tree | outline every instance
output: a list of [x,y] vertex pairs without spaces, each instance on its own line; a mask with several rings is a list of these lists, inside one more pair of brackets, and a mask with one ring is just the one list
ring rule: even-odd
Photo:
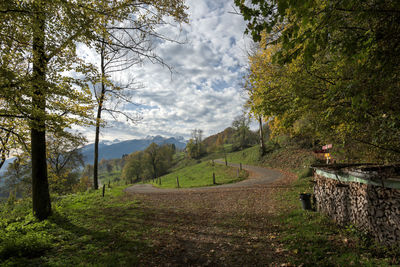
[[84,166],[83,156],[78,149],[87,141],[82,135],[75,135],[68,133],[63,133],[62,135],[54,136],[47,136],[47,155],[50,191],[60,194],[71,193],[75,184],[79,182],[79,168]]
[[336,148],[346,149],[350,146],[363,154],[365,160],[397,161],[397,155],[400,151],[400,142],[393,137],[399,135],[400,111],[395,103],[399,101],[399,57],[395,56],[400,50],[399,36],[400,30],[399,22],[400,14],[396,1],[338,1],[322,2],[252,1],[256,6],[247,5],[244,0],[235,1],[248,23],[248,30],[256,41],[260,41],[260,49],[251,64],[254,68],[251,72],[253,89],[252,94],[252,106],[261,107],[264,116],[277,118],[281,129],[287,129],[292,135],[308,133],[314,140],[320,139],[326,142],[334,142]]
[[107,172],[110,173],[112,172],[113,168],[111,164],[109,163],[107,163],[106,166]]
[[193,139],[190,139],[186,145],[186,150],[187,156],[189,159],[196,158],[197,156],[197,152],[198,150],[196,145]]
[[159,174],[159,164],[161,159],[158,154],[159,148],[159,146],[155,143],[151,143],[146,149],[144,152],[145,152],[145,160],[147,164],[148,167],[149,165],[149,170],[152,176],[153,180],[157,178]]
[[[117,72],[124,71],[137,64],[142,63],[145,59],[166,65],[162,59],[153,52],[152,42],[157,39],[161,40],[174,41],[168,37],[154,30],[158,25],[165,24],[164,16],[172,17],[178,23],[187,22],[186,8],[183,0],[173,1],[169,0],[159,1],[135,1],[133,5],[128,5],[124,8],[120,9],[119,13],[104,17],[104,27],[103,32],[98,33],[96,49],[100,56],[100,67],[99,88],[94,90],[97,104],[97,108],[94,159],[94,188],[98,189],[98,147],[102,113],[106,111],[117,120],[120,115],[128,121],[135,123],[141,118],[130,114],[118,105],[132,103],[132,91],[140,87],[133,80],[124,85],[118,84],[114,81],[112,75]],[[115,22],[121,15],[125,15],[123,21]],[[118,103],[114,106],[106,105],[107,102]],[[115,101],[110,101],[113,97]]]
[[252,134],[249,127],[250,122],[250,118],[248,117],[244,114],[241,115],[236,117],[232,123],[232,127],[235,131],[235,133],[234,148],[242,150],[248,147],[251,143]]
[[[257,89],[260,93],[258,99],[261,103],[252,102],[256,106],[263,106],[265,112],[279,117],[282,126],[293,131],[293,123],[306,119],[314,136],[320,137],[327,142],[335,141],[336,147],[351,146],[363,153],[366,159],[397,161],[400,150],[400,141],[393,136],[398,136],[400,123],[400,110],[396,104],[399,100],[399,87],[400,59],[397,55],[400,51],[399,32],[400,11],[397,1],[331,1],[327,2],[287,1],[250,1],[236,0],[235,4],[239,6],[241,13],[248,22],[247,29],[256,41],[261,41],[260,53],[271,51],[268,72],[259,67],[258,82],[264,79],[268,94],[261,98],[263,90]],[[275,46],[276,50],[271,53]]]
[[140,176],[143,174],[144,170],[144,153],[140,151],[136,152],[132,153],[134,154],[129,155],[127,160],[123,168],[122,173],[122,179],[131,183],[135,181],[139,181],[140,180]]
[[23,196],[30,195],[32,187],[31,186],[31,181],[29,175],[30,164],[27,161],[27,155],[22,154],[17,156],[17,158],[7,166],[7,169],[2,178],[5,180],[4,186],[2,187],[2,191],[7,192],[15,192],[16,196]]
[[[83,85],[80,80],[60,74],[68,71],[85,72],[86,68],[77,59],[75,51],[75,41],[82,41],[94,31],[97,20],[94,12],[86,8],[89,1],[55,1],[49,2],[37,0],[35,1],[7,1],[0,4],[1,16],[0,20],[2,31],[1,38],[2,44],[1,48],[2,60],[1,64],[2,72],[7,74],[1,82],[3,90],[2,99],[8,103],[8,110],[0,110],[0,117],[6,118],[23,119],[25,123],[29,124],[30,132],[32,175],[32,187],[33,209],[34,215],[40,219],[45,219],[51,212],[51,207],[48,187],[45,137],[47,129],[58,131],[71,124],[81,121],[88,117],[87,111],[90,107],[84,105],[91,101],[73,85]],[[6,32],[10,26],[15,29],[11,32]]]
[[22,150],[27,151],[29,150],[27,146],[26,141],[25,135],[21,135],[18,133],[25,132],[26,134],[26,128],[22,130],[23,125],[21,125],[21,120],[17,119],[12,120],[5,118],[0,117],[0,170],[8,157],[14,153],[17,149],[21,147],[20,144],[22,144]]
[[[76,53],[76,47],[78,43],[83,43],[89,46],[95,41],[98,33],[105,32],[105,28],[103,18],[118,13],[121,9],[126,10],[126,6],[134,6],[136,2],[130,1],[115,1],[107,0],[101,1],[81,0],[73,1],[65,0],[45,1],[41,0],[27,1],[15,1],[11,0],[0,2],[0,32],[1,40],[0,53],[1,57],[0,66],[1,77],[0,82],[1,102],[8,103],[6,107],[0,106],[0,117],[8,119],[21,119],[30,128],[30,141],[32,172],[32,188],[33,210],[34,215],[41,220],[47,218],[51,213],[51,207],[47,174],[46,151],[46,131],[60,132],[74,124],[90,124],[92,106],[90,91],[87,85],[88,81],[96,76],[94,68],[83,61]],[[113,18],[116,25],[130,14],[123,12]],[[5,123],[2,127],[11,130]],[[23,135],[17,132],[16,136]]]
[[148,178],[152,178],[153,180],[162,175],[166,173],[168,169],[172,166],[173,160],[174,149],[170,144],[166,144],[161,146],[156,144],[157,143],[152,143],[144,150],[142,155],[141,160],[142,175]]
[[199,129],[194,129],[191,134],[192,138],[189,141],[186,146],[186,150],[189,158],[199,158],[204,154],[205,150],[203,143],[202,136],[203,138],[203,130]]
[[215,146],[216,145],[218,147],[223,146],[224,144],[223,136],[222,134],[218,134],[216,142]]
[[260,155],[263,156],[264,156],[266,151],[265,149],[264,138],[263,123],[262,117],[260,114],[258,118],[259,126],[259,133]]

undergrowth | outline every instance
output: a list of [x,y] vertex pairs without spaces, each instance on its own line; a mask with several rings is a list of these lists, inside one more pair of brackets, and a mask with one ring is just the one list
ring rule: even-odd
[[299,193],[312,193],[311,183],[309,182],[311,177],[307,177],[296,180],[289,189],[273,196],[279,205],[280,211],[276,220],[280,225],[280,240],[288,252],[288,261],[295,265],[314,266],[388,266],[400,264],[399,254],[400,250],[397,248],[390,248],[382,246],[374,241],[367,235],[359,231],[353,226],[341,226],[336,224],[330,219],[322,214],[315,212],[302,210],[299,198]]
[[148,243],[141,240],[140,236],[147,230],[144,223],[143,214],[138,208],[138,203],[128,198],[124,199],[122,187],[107,188],[105,197],[101,197],[101,190],[71,195],[53,200],[53,213],[47,220],[41,221],[36,220],[31,212],[32,206],[30,200],[21,200],[11,205],[5,204],[1,206],[0,215],[0,266],[70,266],[74,265],[85,266],[110,266],[131,265],[137,263],[139,253],[149,247]]

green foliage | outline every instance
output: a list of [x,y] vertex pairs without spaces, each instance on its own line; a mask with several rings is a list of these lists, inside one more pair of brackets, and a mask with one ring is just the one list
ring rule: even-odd
[[231,153],[228,154],[227,157],[228,162],[255,165],[259,165],[260,163],[260,153],[259,146],[254,146],[244,150]]
[[232,123],[232,128],[234,129],[233,150],[242,150],[248,147],[257,143],[257,135],[250,130],[249,126],[250,122],[250,118],[245,115],[247,114],[243,114],[237,117],[236,117]]
[[299,170],[298,173],[298,178],[301,179],[305,178],[310,177],[313,175],[313,169],[308,166],[305,166],[305,168]]
[[192,131],[192,137],[186,145],[186,149],[187,157],[190,159],[198,159],[202,157],[205,153],[206,151],[206,147],[204,146],[202,138],[203,138],[203,130],[199,129],[196,129]]
[[237,169],[219,164],[213,164],[209,161],[202,163],[180,169],[167,175],[160,177],[161,181],[161,185],[157,184],[157,182],[154,183],[155,186],[163,188],[176,188],[177,184],[176,179],[179,178],[179,183],[181,188],[199,187],[206,186],[213,186],[213,173],[215,173],[216,179],[216,184],[223,184],[236,182],[242,180],[247,177],[247,172],[241,172],[239,177],[237,177]]
[[79,173],[79,168],[84,166],[83,156],[79,151],[79,147],[83,145],[87,140],[81,135],[75,135],[68,133],[59,133],[56,135],[49,135],[47,138],[47,157],[49,181],[49,185],[51,193],[63,194],[72,193],[74,187],[79,181],[80,171]]
[[140,176],[143,174],[144,170],[144,165],[145,165],[143,157],[144,157],[144,153],[140,152],[136,152],[130,155],[129,155],[122,172],[122,179],[123,179],[130,182],[131,183],[140,181]]
[[[249,90],[252,113],[261,114],[269,120],[273,134],[277,135],[285,133],[304,141],[303,147],[314,147],[319,141],[323,143],[332,143],[336,146],[344,145],[345,160],[357,160],[387,162],[397,161],[400,150],[400,141],[394,137],[399,135],[399,117],[400,111],[397,107],[399,102],[400,66],[399,56],[400,44],[397,37],[400,33],[400,13],[395,1],[319,1],[315,2],[299,1],[247,1],[235,0],[248,24],[248,30],[259,43],[259,48],[250,58],[250,71],[246,85]],[[358,151],[357,158],[347,152],[352,150]]]
[[399,251],[395,248],[386,248],[374,242],[364,234],[353,227],[345,227],[339,226],[322,214],[315,212],[302,210],[299,198],[299,193],[312,192],[312,186],[308,179],[298,179],[291,185],[289,189],[273,196],[278,204],[279,215],[273,220],[279,227],[277,234],[283,248],[286,252],[286,260],[295,265],[302,264],[306,266],[310,265],[327,266],[347,266],[351,265],[356,266],[391,266],[393,261],[395,261]]
[[[148,205],[145,201],[141,203],[123,192],[123,187],[106,188],[105,198],[101,197],[101,192],[92,190],[88,192],[53,198],[54,213],[48,219],[40,222],[32,215],[32,203],[29,199],[16,201],[15,205],[0,204],[0,261],[3,266],[117,266],[140,265],[146,257],[151,257],[160,250],[160,239],[170,240],[169,237],[174,234],[175,229],[181,229],[183,224],[189,226],[198,223],[197,217],[192,216],[194,211],[203,210],[204,200],[195,203],[180,206],[178,214],[174,205],[170,210],[158,202]],[[302,210],[299,200],[299,193],[310,192],[312,189],[308,179],[299,179],[270,193],[267,197],[273,199],[274,212],[263,216],[263,225],[271,226],[271,234],[265,237],[267,246],[273,245],[272,256],[281,257],[283,254],[285,262],[289,262],[293,265],[317,266],[346,266],[350,265],[361,266],[388,266],[398,264],[399,251],[394,248],[384,248],[370,241],[352,226],[345,227],[339,226],[321,214]],[[222,233],[234,233],[233,230],[249,227],[249,219],[254,220],[252,216],[248,217],[237,213],[237,221],[231,216],[221,215]],[[293,166],[308,164],[308,155],[302,157],[297,152],[296,157],[302,163],[287,164]],[[274,152],[286,156],[294,153],[293,149],[286,151],[280,149]],[[247,150],[247,155],[252,155],[251,151],[254,147]],[[164,263],[171,259],[163,257]],[[202,205],[194,209],[192,205]],[[161,217],[166,221],[156,221]],[[246,251],[242,249],[240,256]],[[278,162],[271,159],[271,163]],[[293,161],[294,157],[287,160]]]
[[160,146],[152,142],[144,151],[135,152],[127,157],[125,160],[125,164],[122,170],[121,176],[123,180],[131,183],[136,182],[143,180],[153,179],[158,177],[166,173],[172,166],[174,162],[173,157],[175,153],[175,149],[173,145],[167,144]]
[[[0,206],[0,262],[6,266],[26,265],[31,266],[48,266],[83,265],[87,266],[100,265],[124,265],[137,263],[139,252],[144,252],[150,247],[147,242],[140,240],[140,234],[147,231],[143,214],[137,207],[137,202],[131,199],[124,199],[123,187],[116,187],[111,189],[107,188],[104,199],[99,191],[88,192],[65,196],[53,200],[53,215],[47,220],[39,222],[32,214],[32,203],[28,200],[19,200],[12,208],[5,205]],[[120,218],[127,216],[124,220]]]
[[283,169],[297,173],[299,177],[284,189],[278,190],[271,195],[276,205],[276,212],[269,222],[277,227],[276,232],[270,235],[271,242],[279,242],[276,251],[282,251],[285,256],[285,261],[294,265],[317,266],[347,266],[351,265],[358,266],[389,266],[398,263],[399,248],[394,247],[390,248],[381,246],[352,226],[343,227],[338,225],[321,213],[302,210],[299,198],[299,193],[312,193],[312,186],[310,182],[312,171],[309,167],[315,160],[311,153],[292,146],[276,149],[267,154],[262,160],[257,159],[258,146],[255,146],[246,150],[232,153],[227,156],[231,162],[260,165]]
[[227,155],[228,162],[263,166],[282,169],[285,170],[294,170],[292,171],[303,173],[302,176],[310,173],[309,167],[317,161],[314,155],[311,151],[299,148],[300,147],[293,145],[284,147],[278,146],[275,142],[269,141],[266,147],[270,148],[263,158],[260,154],[259,146],[254,146],[250,148],[244,150],[231,153]]
[[10,195],[15,193],[15,197],[28,196],[30,195],[31,191],[30,167],[30,165],[27,161],[27,155],[20,155],[11,163],[7,167],[7,169],[2,178],[5,182],[1,189],[4,193],[10,192]]
[[212,153],[217,151],[225,144],[232,144],[234,141],[234,136],[235,132],[233,128],[232,127],[228,127],[223,131],[214,135],[212,135],[204,139],[202,143],[203,143],[206,148],[207,152],[208,153]]

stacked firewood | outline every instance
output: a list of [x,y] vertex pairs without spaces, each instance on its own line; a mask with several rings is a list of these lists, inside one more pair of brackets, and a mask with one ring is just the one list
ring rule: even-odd
[[385,245],[400,244],[400,190],[355,182],[343,182],[325,177],[315,174],[315,181],[314,192],[318,211],[326,214],[339,224],[343,225],[352,224],[356,226],[359,230],[367,232]]

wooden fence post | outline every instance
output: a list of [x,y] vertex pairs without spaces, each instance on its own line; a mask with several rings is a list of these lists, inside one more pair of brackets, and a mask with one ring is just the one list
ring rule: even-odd
[[102,195],[103,198],[105,194],[105,184],[103,184]]
[[215,173],[213,171],[213,183],[215,186],[216,182],[215,177]]
[[177,184],[177,188],[180,188],[178,175],[176,178]]

